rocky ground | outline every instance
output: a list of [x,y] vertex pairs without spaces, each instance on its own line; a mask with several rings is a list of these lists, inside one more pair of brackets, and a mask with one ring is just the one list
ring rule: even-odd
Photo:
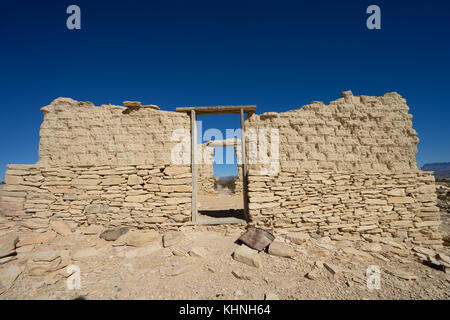
[[[326,237],[314,239],[300,234],[279,234],[269,248],[269,253],[255,251],[236,243],[236,239],[245,231],[242,227],[230,226],[188,226],[176,231],[167,231],[162,235],[156,231],[129,231],[113,241],[120,233],[106,235],[108,241],[99,237],[102,227],[92,226],[71,231],[68,226],[61,223],[53,224],[51,231],[46,231],[38,226],[23,226],[7,222],[0,234],[0,248],[5,248],[5,239],[13,240],[15,255],[0,259],[0,299],[72,299],[82,296],[88,299],[262,299],[266,297],[275,299],[450,299],[450,275],[443,271],[429,267],[418,261],[418,256],[435,257],[435,253],[423,248],[407,248],[388,239],[372,242],[361,239],[339,240]],[[380,289],[368,289],[366,272],[369,265],[379,266],[381,272]],[[67,284],[74,279],[68,270],[74,264],[80,271],[80,289],[69,290]],[[443,259],[448,259],[449,252],[446,248],[440,252]],[[19,242],[14,241],[18,235]]]
[[[449,251],[448,245],[438,252],[419,247],[406,246],[389,239],[367,237],[363,238],[313,237],[303,234],[282,232],[277,234],[274,242],[264,251],[258,252],[235,242],[246,229],[241,225],[201,226],[187,226],[174,230],[127,231],[123,229],[105,233],[102,227],[94,225],[73,229],[61,221],[55,221],[49,227],[31,223],[16,223],[8,221],[0,216],[0,299],[74,299],[81,296],[88,299],[342,299],[450,299]],[[240,198],[233,195],[223,195],[221,200],[200,197],[199,201],[203,206],[213,209],[228,202],[237,207],[241,205]],[[368,266],[377,266],[380,271],[380,289],[368,289]],[[448,239],[450,228],[450,214],[442,204],[442,230]],[[68,284],[75,284],[76,275],[80,275],[80,288],[69,289]],[[436,262],[434,266],[424,264],[423,260]],[[449,191],[441,189],[440,194]]]

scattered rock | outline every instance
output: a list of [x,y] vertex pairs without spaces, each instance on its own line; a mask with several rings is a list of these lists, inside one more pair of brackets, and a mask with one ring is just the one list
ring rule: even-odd
[[43,250],[35,253],[34,252],[33,259],[35,261],[44,261],[48,262],[52,261],[58,257],[59,257],[59,254],[54,250]]
[[44,219],[28,219],[21,222],[21,224],[22,226],[27,228],[30,229],[46,229],[48,226],[48,220]]
[[72,234],[72,232],[69,226],[62,221],[52,221],[50,224],[52,229],[57,233],[63,236],[67,236]]
[[49,243],[55,239],[57,235],[54,231],[49,231],[42,234],[30,237],[20,241],[17,243],[17,247],[20,247],[28,245],[40,244]]
[[172,248],[172,254],[175,256],[186,256],[187,254],[186,252],[178,248]]
[[103,232],[105,228],[103,226],[97,225],[90,225],[84,229],[83,233],[87,235],[95,235],[99,234]]
[[141,102],[137,101],[123,101],[123,105],[128,108],[141,108],[142,106]]
[[450,257],[444,254],[440,253],[438,253],[437,256],[437,258],[443,262],[448,265],[450,265]]
[[236,249],[233,254],[233,259],[242,263],[259,268],[261,265],[261,260],[259,255],[257,251],[246,246],[246,245],[242,245]]
[[304,242],[309,240],[310,238],[309,234],[305,233],[295,232],[294,233],[290,233],[286,235],[286,239],[287,239],[293,243],[298,245],[304,243]]
[[264,298],[266,300],[280,300],[277,294],[273,293],[265,293]]
[[430,258],[434,258],[436,254],[434,251],[430,249],[417,246],[415,247],[412,248],[412,249],[414,252],[422,254]]
[[17,235],[7,234],[6,236],[2,236],[2,238],[0,238],[0,258],[6,257],[12,255],[16,253],[16,245],[19,241],[19,237]]
[[130,232],[122,237],[119,241],[123,241],[126,245],[137,247],[142,247],[147,245],[151,243],[158,243],[158,245],[161,241],[161,235],[155,230],[150,230],[152,231],[142,232]]
[[117,227],[117,228],[105,230],[100,234],[100,238],[105,240],[108,241],[116,241],[120,237],[129,231],[129,228],[127,227]]
[[232,270],[232,274],[237,278],[243,280],[251,280],[251,278],[250,277],[246,275],[241,273],[240,271],[236,270]]
[[0,270],[0,294],[10,288],[14,282],[22,272],[22,269],[17,265],[12,265]]
[[27,246],[23,246],[16,249],[16,252],[19,253],[26,253],[30,252],[34,249],[35,245],[25,245]]
[[370,243],[363,245],[361,248],[361,250],[369,252],[380,252],[382,250],[382,246],[378,243]]
[[173,246],[177,244],[181,241],[182,237],[182,233],[178,231],[169,231],[165,233],[163,237],[163,243],[164,247],[169,247]]
[[207,252],[205,248],[201,247],[197,247],[193,248],[189,251],[189,255],[193,257],[206,258],[207,256]]
[[314,268],[304,276],[307,276],[305,277],[311,280],[315,280],[319,277],[320,271],[319,269],[315,268]]
[[17,256],[13,255],[12,256],[8,256],[3,258],[0,258],[0,265],[4,264],[10,261],[17,259]]
[[387,245],[400,249],[405,249],[405,247],[397,242],[389,238],[380,238],[379,241]]
[[332,275],[335,275],[339,273],[340,272],[340,268],[339,267],[327,262],[326,263],[325,261],[324,266]]
[[406,280],[416,280],[417,278],[417,276],[411,274],[401,270],[393,270],[385,269],[385,271],[386,273],[397,277]]
[[268,253],[272,255],[277,256],[291,258],[295,255],[295,251],[288,245],[281,242],[273,242],[269,245],[268,249]]
[[63,267],[64,266],[60,266],[62,259],[58,256],[57,258],[49,262],[45,261],[33,262],[28,265],[28,274],[32,276],[41,276],[53,271],[55,271]]

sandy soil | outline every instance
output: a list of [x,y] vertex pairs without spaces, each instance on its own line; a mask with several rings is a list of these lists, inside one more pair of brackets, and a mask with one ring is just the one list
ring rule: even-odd
[[216,195],[198,195],[198,206],[199,210],[216,210],[237,209],[243,209],[244,205],[243,204],[243,195],[234,195],[218,194]]

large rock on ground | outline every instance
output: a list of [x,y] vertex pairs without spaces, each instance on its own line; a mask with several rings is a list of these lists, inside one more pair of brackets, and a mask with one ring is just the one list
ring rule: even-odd
[[22,272],[22,269],[17,265],[11,265],[7,267],[0,270],[0,294],[5,291],[9,289],[17,278]]
[[144,232],[130,232],[121,238],[120,240],[124,242],[124,244],[131,246],[138,247],[142,247],[152,243],[155,243],[160,244],[161,242],[161,235],[155,230],[150,230],[152,231]]
[[273,242],[269,245],[268,252],[270,254],[276,256],[291,258],[294,256],[295,252],[291,247],[281,242]]
[[50,224],[52,229],[59,234],[63,236],[67,236],[72,234],[72,232],[69,226],[62,221],[52,221]]
[[117,227],[119,228],[110,229],[105,231],[100,234],[100,238],[101,238],[108,241],[114,241],[129,231],[129,228],[127,227]]
[[103,226],[99,225],[90,225],[84,229],[83,232],[86,235],[97,235],[103,232],[105,228]]
[[163,237],[163,243],[164,247],[169,247],[173,246],[177,244],[181,241],[182,235],[182,233],[178,231],[169,231],[165,233]]
[[61,263],[62,260],[59,254],[56,258],[50,261],[40,260],[42,261],[32,261],[34,262],[28,264],[28,274],[32,276],[42,276],[46,274],[57,270],[62,268]]
[[42,250],[35,253],[34,253],[33,257],[33,261],[42,261],[49,262],[55,260],[60,255],[54,250]]
[[17,247],[20,247],[28,245],[37,244],[49,243],[55,239],[57,235],[54,231],[50,231],[45,232],[45,233],[29,237],[25,239],[20,241],[17,243]]
[[298,232],[294,232],[286,235],[286,239],[287,239],[293,243],[297,244],[301,244],[304,242],[309,240],[310,238],[309,234],[305,233]]
[[233,254],[233,259],[248,265],[251,266],[259,268],[261,265],[261,260],[259,255],[257,251],[246,246],[247,245],[242,245],[235,250]]

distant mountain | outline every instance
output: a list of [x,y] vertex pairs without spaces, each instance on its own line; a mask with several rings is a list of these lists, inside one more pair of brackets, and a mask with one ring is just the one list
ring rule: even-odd
[[450,177],[450,162],[444,162],[442,163],[435,163],[427,164],[423,165],[421,169],[425,171],[434,171],[434,174],[436,178],[445,178],[449,179]]

